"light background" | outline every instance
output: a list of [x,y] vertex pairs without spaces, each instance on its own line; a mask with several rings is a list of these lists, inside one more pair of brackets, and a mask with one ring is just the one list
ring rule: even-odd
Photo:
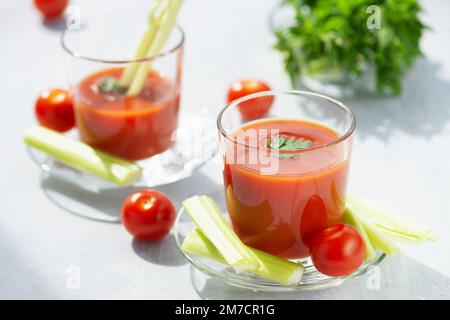
[[[42,89],[67,84],[59,41],[61,24],[44,24],[28,0],[0,0],[0,91],[1,95],[0,226],[0,298],[141,298],[145,299],[252,298],[314,299],[319,298],[367,299],[396,298],[450,298],[450,95],[450,2],[443,0],[423,0],[424,21],[433,28],[423,36],[422,47],[426,57],[420,60],[405,81],[404,94],[399,98],[346,101],[356,114],[359,126],[351,171],[351,190],[378,201],[394,212],[431,225],[438,238],[438,242],[405,248],[406,255],[386,260],[381,267],[381,289],[367,289],[365,277],[334,289],[302,294],[265,294],[230,288],[213,279],[193,286],[190,267],[177,251],[173,238],[169,237],[156,244],[147,244],[132,240],[120,225],[90,221],[68,213],[51,202],[45,195],[50,192],[69,192],[77,201],[98,206],[98,210],[115,210],[127,193],[109,194],[105,203],[92,203],[92,199],[53,179],[42,180],[38,169],[29,158],[21,141],[24,128],[35,122],[32,109],[35,98]],[[265,79],[276,89],[286,89],[290,86],[283,72],[279,54],[271,49],[274,39],[269,29],[268,17],[276,2],[268,0],[223,1],[187,0],[178,19],[187,34],[185,52],[182,100],[182,108],[197,110],[205,108],[214,116],[224,104],[226,88],[233,79],[251,76]],[[212,162],[186,181],[160,188],[178,202],[191,194],[213,192],[221,188],[221,175],[219,162]],[[72,265],[78,266],[81,273],[81,288],[75,291],[66,287]],[[105,5],[114,6],[117,1],[72,1],[92,10],[102,10]],[[133,5],[147,9],[149,4],[144,1],[132,1]]]

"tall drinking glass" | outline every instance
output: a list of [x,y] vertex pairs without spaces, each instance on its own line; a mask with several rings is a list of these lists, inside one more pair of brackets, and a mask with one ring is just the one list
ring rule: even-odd
[[[178,121],[184,34],[182,29],[178,26],[173,29],[163,49],[160,54],[142,59],[134,59],[133,55],[147,26],[146,16],[118,15],[101,15],[83,22],[80,28],[65,30],[62,39],[62,45],[64,49],[71,93],[74,104],[77,128],[82,141],[98,149],[132,161],[143,161],[170,150],[174,142],[173,135],[178,125]],[[120,80],[125,68],[134,67],[139,68],[145,64],[148,68],[142,89],[133,95],[127,94],[126,86],[120,87]]]
[[[345,105],[331,98],[316,93],[300,91],[276,92],[268,91],[247,96],[231,103],[220,112],[217,122],[222,156],[224,165],[223,173],[226,201],[232,224],[239,237],[249,246],[289,259],[303,258],[309,255],[308,243],[315,232],[323,227],[342,222],[344,211],[353,135],[356,125],[354,115]],[[247,120],[243,117],[242,108],[266,104],[273,101],[269,114],[256,120]]]

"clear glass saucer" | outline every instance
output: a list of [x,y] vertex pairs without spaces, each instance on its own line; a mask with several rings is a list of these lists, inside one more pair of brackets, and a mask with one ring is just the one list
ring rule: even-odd
[[[174,146],[168,150],[149,159],[136,162],[144,168],[141,178],[132,185],[126,187],[153,187],[175,182],[191,176],[194,171],[198,169],[209,160],[213,158],[218,148],[215,119],[209,116],[205,113],[184,112],[180,113],[179,126],[176,134]],[[84,189],[95,191],[124,188],[111,182],[87,173],[72,168],[65,165],[42,152],[33,148],[28,148],[28,152],[33,161],[45,172],[51,176],[68,183],[76,185]],[[77,139],[78,133],[74,130],[67,134]]]
[[[233,269],[227,266],[209,259],[185,252],[182,248],[181,245],[185,237],[195,228],[195,224],[191,221],[187,213],[181,208],[178,214],[173,231],[178,248],[187,260],[197,269],[209,276],[215,277],[232,286],[258,291],[273,292],[296,292],[323,289],[338,286],[351,279],[357,278],[369,271],[371,267],[378,265],[385,257],[385,254],[379,251],[374,259],[365,262],[359,269],[349,276],[339,277],[330,277],[322,274],[316,270],[309,258],[295,260],[305,265],[305,272],[301,280],[297,285],[291,286],[287,286],[246,273],[239,274],[235,273]],[[224,196],[223,192],[220,191],[209,195],[214,199],[228,221],[230,220],[226,208]]]

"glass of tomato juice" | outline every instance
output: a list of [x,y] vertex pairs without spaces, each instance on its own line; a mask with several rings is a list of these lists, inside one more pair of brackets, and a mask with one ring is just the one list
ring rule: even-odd
[[[289,259],[305,258],[309,255],[308,243],[315,232],[324,227],[343,222],[348,175],[352,148],[352,140],[356,125],[355,118],[350,109],[343,104],[329,97],[311,92],[299,91],[278,92],[268,91],[246,96],[227,105],[220,113],[217,121],[223,165],[223,174],[226,203],[233,227],[243,242],[252,247]],[[267,114],[261,114],[257,120],[247,120],[242,117],[241,108],[253,108],[258,105],[272,105]]]
[[[95,148],[125,159],[133,161],[145,160],[169,150],[174,142],[173,136],[178,124],[184,33],[178,25],[174,27],[160,54],[137,60],[133,56],[147,27],[146,12],[142,12],[142,16],[124,14],[120,16],[114,15],[101,15],[83,22],[79,28],[67,28],[62,37],[62,45],[65,55],[78,132],[81,140]],[[144,64],[148,65],[143,86],[137,94],[127,95],[127,86],[121,86],[120,78],[126,68],[138,68]]]

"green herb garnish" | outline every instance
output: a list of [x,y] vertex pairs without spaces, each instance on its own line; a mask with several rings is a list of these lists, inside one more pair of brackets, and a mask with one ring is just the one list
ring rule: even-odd
[[278,135],[275,139],[271,140],[268,141],[268,147],[275,150],[286,151],[290,151],[303,150],[308,149],[312,147],[312,142],[303,138],[295,138],[291,137],[287,138],[286,137],[282,135]]
[[106,76],[108,77],[104,77],[102,81],[98,87],[99,90],[104,93],[116,93],[123,94],[125,93],[127,89],[121,86],[119,86],[118,82],[115,78]]
[[[294,86],[301,75],[311,75],[330,74],[342,72],[349,76],[359,76],[369,67],[374,67],[377,91],[382,92],[388,92],[399,94],[402,88],[401,81],[414,62],[416,58],[422,55],[419,44],[423,32],[426,27],[419,19],[421,8],[417,0],[390,1],[386,0],[350,0],[340,1],[318,0],[283,0],[284,5],[291,6],[295,13],[293,25],[275,30],[277,41],[274,47],[283,54],[285,69]],[[379,9],[379,26],[372,28],[368,26],[369,19],[373,13],[368,7]]]

